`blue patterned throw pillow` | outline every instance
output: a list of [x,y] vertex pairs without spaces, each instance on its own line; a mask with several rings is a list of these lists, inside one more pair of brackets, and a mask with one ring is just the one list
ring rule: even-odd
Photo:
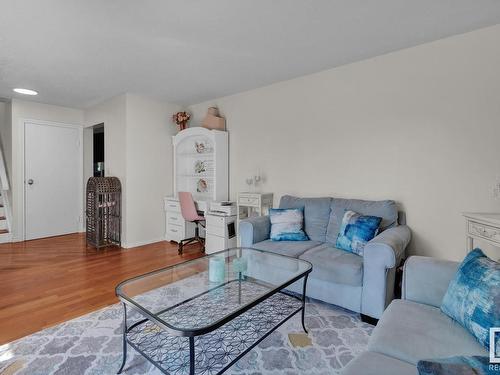
[[302,208],[295,209],[270,209],[269,213],[271,225],[271,240],[276,241],[306,241],[308,238],[303,229],[304,225],[304,212]]
[[457,356],[448,358],[438,359],[420,360],[417,364],[418,374],[423,375],[487,375],[491,373],[489,370],[490,363],[489,362],[489,357],[475,356],[466,357],[464,356]]
[[344,215],[339,233],[336,242],[336,247],[359,255],[363,257],[364,248],[365,244],[376,236],[380,224],[382,220],[382,217],[370,216],[363,216],[353,211],[346,211]]
[[454,278],[450,283],[441,306],[441,311],[456,321],[470,332],[484,346],[489,350],[489,329],[495,327],[500,327],[500,264],[490,259],[479,249],[475,249],[467,255],[459,267]]

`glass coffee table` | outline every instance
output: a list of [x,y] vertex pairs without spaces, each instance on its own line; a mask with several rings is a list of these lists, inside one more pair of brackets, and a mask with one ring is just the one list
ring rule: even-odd
[[[301,312],[302,326],[307,334],[304,321],[307,278],[313,267],[308,261],[248,248],[233,248],[145,274],[122,282],[116,288],[116,293],[123,304],[124,311],[123,328],[123,360],[118,374],[122,371],[126,363],[128,344],[166,374],[221,374],[281,325],[297,313]],[[295,283],[293,290],[302,290],[301,294],[291,292],[286,289]]]

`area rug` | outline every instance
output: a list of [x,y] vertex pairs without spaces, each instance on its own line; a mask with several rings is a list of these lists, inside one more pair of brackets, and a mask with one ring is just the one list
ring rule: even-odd
[[[311,341],[311,345],[293,346],[289,338],[289,333],[303,333],[299,314],[290,319],[226,371],[226,374],[242,375],[305,374],[336,374],[351,360],[365,349],[373,327],[360,321],[359,315],[332,305],[310,299],[306,306],[306,323]],[[31,335],[0,347],[0,374],[48,375],[81,374],[94,375],[115,374],[120,367],[122,356],[122,344],[121,339],[123,310],[121,304],[117,304]],[[158,369],[129,347],[129,353],[123,374],[162,374]],[[162,293],[158,291],[147,296],[148,300],[158,300]]]

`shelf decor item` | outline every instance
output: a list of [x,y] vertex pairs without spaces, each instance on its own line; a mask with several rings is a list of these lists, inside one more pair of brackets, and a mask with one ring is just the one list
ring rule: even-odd
[[201,174],[200,173],[206,172],[207,169],[204,161],[200,160],[198,160],[195,162],[194,169],[195,173]]
[[86,244],[99,248],[111,245],[121,246],[121,184],[119,179],[115,177],[90,177],[87,183],[86,190]]
[[212,107],[208,108],[207,113],[202,123],[202,126],[208,129],[215,130],[220,130],[224,131],[226,126],[225,122],[225,118],[221,117],[220,116],[217,108],[215,107]]
[[180,112],[175,113],[172,117],[173,122],[177,125],[179,126],[179,131],[185,130],[187,128],[187,124],[191,116],[188,112],[184,111],[180,111]]
[[204,179],[199,179],[197,183],[197,190],[195,190],[199,193],[205,193],[209,192],[209,186],[206,180]]

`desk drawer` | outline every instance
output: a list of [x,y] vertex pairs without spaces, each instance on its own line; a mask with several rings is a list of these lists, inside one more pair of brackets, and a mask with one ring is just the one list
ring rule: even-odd
[[238,199],[238,204],[243,206],[258,207],[260,206],[260,199],[256,197],[250,197],[240,196]]
[[207,228],[212,227],[224,228],[224,225],[226,221],[225,217],[213,215],[208,215],[204,218],[206,218],[206,226]]
[[496,228],[470,221],[469,220],[468,226],[468,230],[471,235],[480,237],[491,241],[500,243],[500,230]]
[[184,218],[183,218],[181,213],[179,212],[171,211],[167,211],[166,214],[167,219],[167,223],[177,225],[184,225]]
[[166,234],[167,240],[170,240],[178,242],[183,239],[185,238],[185,228],[184,226],[169,224],[167,226]]
[[170,200],[165,200],[165,211],[176,212],[180,212],[180,205],[178,201]]

